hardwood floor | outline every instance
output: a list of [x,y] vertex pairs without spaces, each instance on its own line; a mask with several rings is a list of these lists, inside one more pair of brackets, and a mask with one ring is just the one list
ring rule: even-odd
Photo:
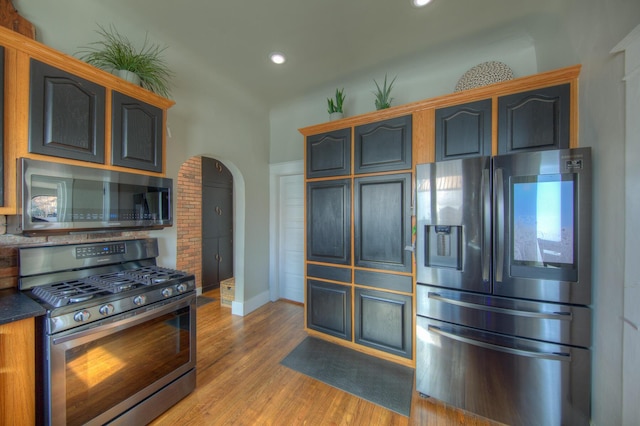
[[204,294],[217,300],[197,309],[198,332],[197,353],[197,385],[195,391],[155,420],[151,425],[412,425],[440,426],[457,425],[496,425],[491,421],[450,407],[436,401],[420,397],[417,392],[413,394],[410,419],[282,366],[278,363],[307,336],[303,328],[303,305],[282,301],[270,303],[244,317],[232,316],[229,308],[220,306],[218,289]]

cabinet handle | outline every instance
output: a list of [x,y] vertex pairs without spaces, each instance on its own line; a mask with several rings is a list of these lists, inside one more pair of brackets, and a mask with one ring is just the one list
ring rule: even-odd
[[221,173],[223,169],[222,168],[221,164],[220,163],[216,161],[215,166],[215,168],[219,171],[217,172]]
[[220,207],[216,206],[214,210],[218,215],[222,215],[222,209]]

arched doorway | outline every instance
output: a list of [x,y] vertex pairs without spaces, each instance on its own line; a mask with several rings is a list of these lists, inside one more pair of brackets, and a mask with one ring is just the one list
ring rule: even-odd
[[[182,164],[178,173],[176,195],[175,199],[176,207],[177,254],[176,259],[176,269],[188,271],[195,275],[198,293],[202,293],[203,277],[202,271],[203,259],[202,243],[203,239],[203,214],[202,191],[203,167],[203,158],[211,159],[209,156],[194,156]],[[226,166],[220,162],[230,172],[233,182],[233,224],[234,246],[232,252],[231,270],[236,279],[236,291],[235,300],[240,303],[232,312],[239,315],[244,315],[242,303],[244,290],[243,255],[243,247],[242,242],[244,234],[243,222],[244,194],[244,183],[241,176],[233,164]]]
[[202,157],[201,167],[202,175],[202,291],[205,292],[220,287],[220,282],[229,278],[233,277],[233,177],[230,171],[218,160],[207,157]]

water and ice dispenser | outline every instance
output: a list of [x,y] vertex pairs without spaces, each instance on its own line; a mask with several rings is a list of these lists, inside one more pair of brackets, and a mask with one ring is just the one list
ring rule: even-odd
[[427,267],[451,268],[460,270],[462,266],[462,246],[461,241],[462,231],[461,226],[435,225],[425,225],[425,261]]

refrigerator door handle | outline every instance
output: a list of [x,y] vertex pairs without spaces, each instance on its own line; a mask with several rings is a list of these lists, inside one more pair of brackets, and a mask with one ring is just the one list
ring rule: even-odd
[[517,349],[494,344],[473,339],[445,331],[436,326],[430,325],[428,327],[428,331],[446,338],[469,344],[487,349],[503,352],[508,354],[533,358],[555,360],[553,361],[571,362],[571,354],[562,352],[555,353],[539,352]]
[[494,172],[494,193],[496,197],[495,214],[495,228],[496,237],[495,241],[496,247],[496,258],[495,281],[498,282],[502,282],[503,277],[505,248],[504,235],[505,235],[504,228],[504,211],[505,207],[504,198],[503,175],[502,169],[496,168]]
[[537,319],[548,319],[564,321],[571,321],[573,317],[571,312],[546,312],[526,311],[485,305],[453,299],[445,297],[437,293],[429,292],[428,294],[428,298],[449,304],[468,308],[506,314],[515,316],[536,318]]
[[481,195],[482,204],[481,211],[482,216],[483,232],[481,232],[482,260],[482,276],[483,282],[489,282],[490,278],[491,246],[491,218],[490,177],[490,169],[483,169],[481,187],[482,194]]

